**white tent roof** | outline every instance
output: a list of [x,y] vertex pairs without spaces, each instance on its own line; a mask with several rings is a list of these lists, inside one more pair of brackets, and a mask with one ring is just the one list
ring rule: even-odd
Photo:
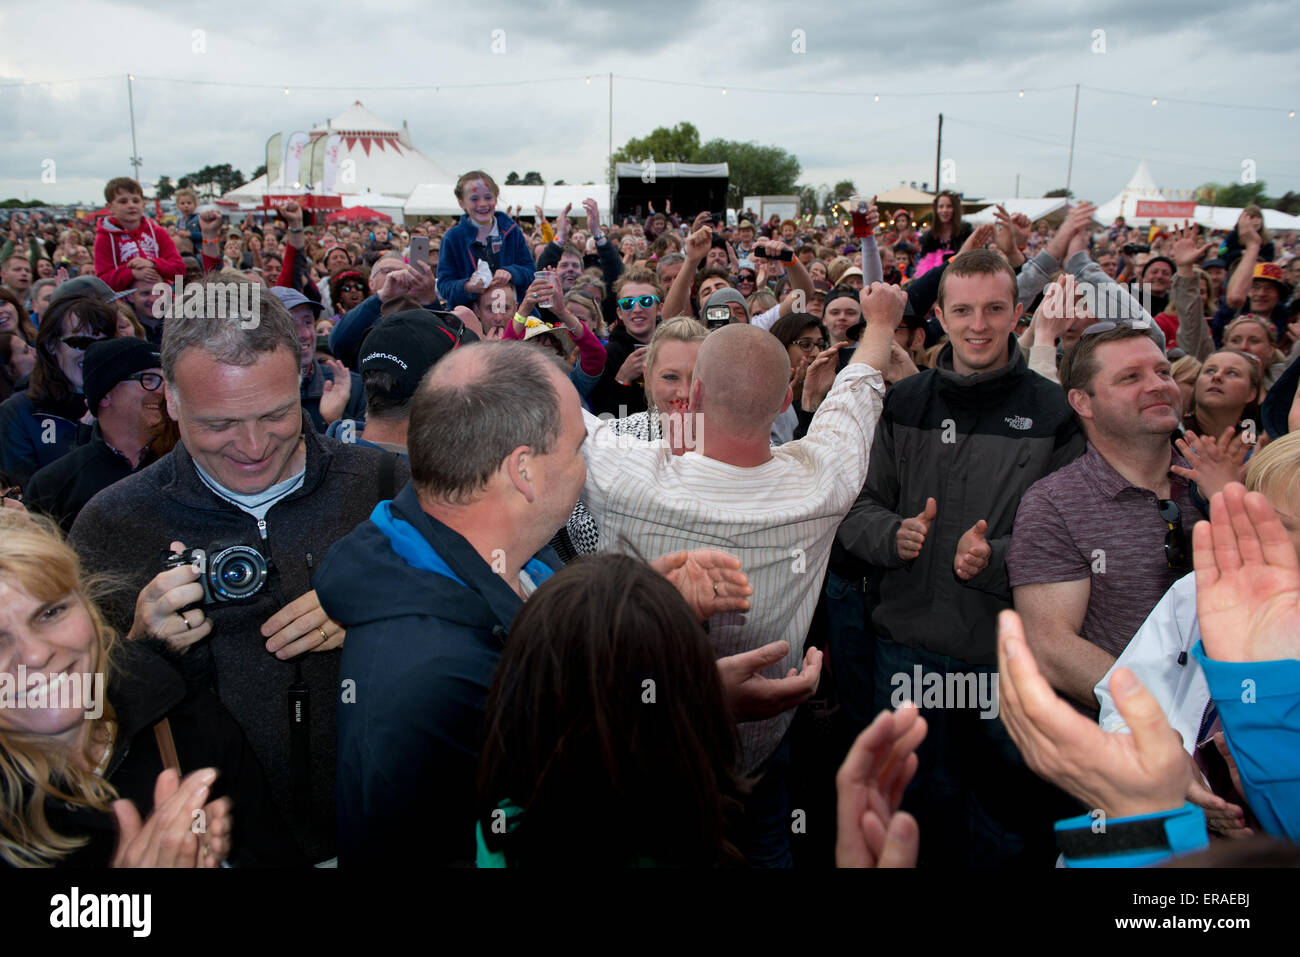
[[[656,178],[704,178],[729,177],[729,167],[727,163],[695,164],[655,161],[654,166],[654,174]],[[618,177],[631,178],[640,178],[645,171],[640,163],[617,163],[616,168]]]
[[[1243,208],[1197,205],[1196,210],[1195,222],[1200,225],[1220,230],[1230,230],[1235,227]],[[1280,210],[1262,209],[1265,227],[1271,230],[1300,230],[1300,216],[1293,216]]]
[[[534,216],[534,206],[541,206],[546,216],[555,216],[562,212],[565,205],[571,203],[570,217],[581,218],[586,217],[581,204],[584,198],[594,197],[604,220],[608,223],[611,207],[609,186],[605,184],[538,186],[503,186],[496,205],[502,210],[509,206],[521,207],[523,216]],[[408,216],[434,216],[461,215],[462,211],[454,196],[454,181],[445,183],[423,183],[415,187],[407,198],[403,211]]]
[[896,188],[877,195],[876,199],[879,209],[884,210],[886,206],[907,205],[914,206],[929,205],[933,203],[935,194],[927,193],[910,186],[901,185]]
[[1160,225],[1181,224],[1183,217],[1137,216],[1137,202],[1143,201],[1168,202],[1170,198],[1160,192],[1145,159],[1141,159],[1128,184],[1112,199],[1100,205],[1094,215],[1094,220],[1108,226],[1119,216],[1123,216],[1127,222],[1134,224],[1140,222],[1145,225],[1153,219]]
[[1063,218],[1063,212],[1068,202],[1067,198],[1058,197],[1054,198],[1020,198],[985,200],[979,202],[990,204],[976,213],[963,216],[963,221],[978,225],[995,222],[994,214],[998,205],[1003,206],[1009,214],[1023,213],[1035,223],[1044,218],[1054,221]]
[[[339,154],[340,174],[332,193],[345,196],[368,192],[384,194],[391,197],[407,197],[417,184],[454,182],[457,177],[413,147],[406,123],[400,128],[376,116],[357,101],[339,115],[312,129],[310,136],[312,140],[335,134],[341,136]],[[264,174],[221,197],[238,202],[260,202],[265,193],[294,193],[280,178],[268,184]]]

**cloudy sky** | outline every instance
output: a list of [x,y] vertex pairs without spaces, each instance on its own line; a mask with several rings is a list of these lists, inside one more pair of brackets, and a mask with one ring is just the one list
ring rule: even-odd
[[690,120],[705,138],[720,137],[780,146],[798,156],[806,185],[851,178],[864,192],[882,192],[906,180],[934,182],[936,114],[945,115],[943,153],[965,194],[992,197],[1028,196],[1065,185],[1075,83],[1081,85],[1072,185],[1077,194],[1101,203],[1117,192],[1145,156],[1160,187],[1183,190],[1208,181],[1239,181],[1247,160],[1273,196],[1300,185],[1300,95],[1299,20],[1285,2],[1186,0],[1178,4],[1099,0],[916,3],[912,0],[810,4],[697,0],[439,3],[392,0],[370,6],[241,0],[168,4],[67,0],[58,4],[7,4],[0,15],[0,125],[0,196],[94,202],[107,178],[131,173],[126,73],[136,74],[134,105],[142,181],[181,176],[208,163],[228,162],[247,173],[264,161],[264,143],[274,131],[310,128],[358,99],[384,120],[409,123],[416,147],[453,173],[481,165],[499,177],[536,168],[548,181],[591,181],[603,175],[610,136],[608,73],[614,77],[613,146],[660,126]]

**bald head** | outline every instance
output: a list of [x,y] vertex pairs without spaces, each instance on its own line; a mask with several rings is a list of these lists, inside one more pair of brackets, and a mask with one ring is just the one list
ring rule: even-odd
[[418,491],[433,498],[455,504],[468,504],[482,492],[507,455],[521,445],[548,454],[559,436],[561,393],[573,388],[556,363],[539,350],[517,341],[475,343],[457,348],[432,367],[412,399],[408,439],[412,479]]
[[768,436],[773,422],[785,407],[791,368],[788,352],[769,331],[747,324],[730,324],[710,333],[701,347],[693,375],[693,383],[702,387],[702,399],[697,400],[697,408],[714,428],[721,428],[739,437],[752,438]]

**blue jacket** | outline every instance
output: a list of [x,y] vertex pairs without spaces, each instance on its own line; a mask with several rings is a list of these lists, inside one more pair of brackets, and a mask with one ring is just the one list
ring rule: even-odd
[[[464,287],[475,271],[477,263],[470,247],[477,240],[477,227],[468,216],[463,216],[458,224],[443,235],[436,282],[438,295],[446,301],[448,309],[461,305],[473,307],[476,296],[465,291]],[[495,215],[501,241],[496,267],[507,271],[512,275],[517,297],[522,299],[535,274],[535,263],[522,231],[511,218],[498,211]]]
[[1263,662],[1224,662],[1208,658],[1199,640],[1191,651],[1204,671],[1214,705],[1218,708],[1224,732],[1236,764],[1247,802],[1262,826],[1271,836],[1300,842],[1300,661],[1292,659]]
[[79,420],[85,412],[85,403],[68,403],[66,407],[37,407],[26,392],[13,394],[0,405],[0,471],[6,472],[20,486],[25,487],[35,472],[57,460],[88,440],[91,426],[82,427]]
[[377,295],[372,294],[347,312],[336,324],[330,335],[330,347],[333,355],[350,369],[355,371],[358,367],[360,347],[367,331],[381,320],[381,303]]
[[[370,518],[332,547],[313,581],[325,611],[348,630],[340,666],[337,783],[340,866],[374,867],[418,862],[436,867],[472,862],[475,856],[476,772],[487,696],[508,628],[523,602],[460,535],[423,512],[409,483],[391,503],[381,502]],[[548,546],[526,566],[535,582],[562,566]]]

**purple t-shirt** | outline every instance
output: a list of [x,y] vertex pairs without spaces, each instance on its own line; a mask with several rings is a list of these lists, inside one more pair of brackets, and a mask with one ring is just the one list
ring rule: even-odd
[[[1191,569],[1192,526],[1204,517],[1191,498],[1188,481],[1170,472],[1171,498],[1178,504],[1186,537],[1186,568],[1169,569],[1164,546],[1169,529],[1159,512],[1156,493],[1134,486],[1089,445],[1084,456],[1033,484],[1020,502],[1007,556],[1009,584],[1015,586],[1091,579],[1091,593],[1080,635],[1117,657],[1170,586]],[[1183,459],[1171,450],[1171,464],[1186,465]]]

